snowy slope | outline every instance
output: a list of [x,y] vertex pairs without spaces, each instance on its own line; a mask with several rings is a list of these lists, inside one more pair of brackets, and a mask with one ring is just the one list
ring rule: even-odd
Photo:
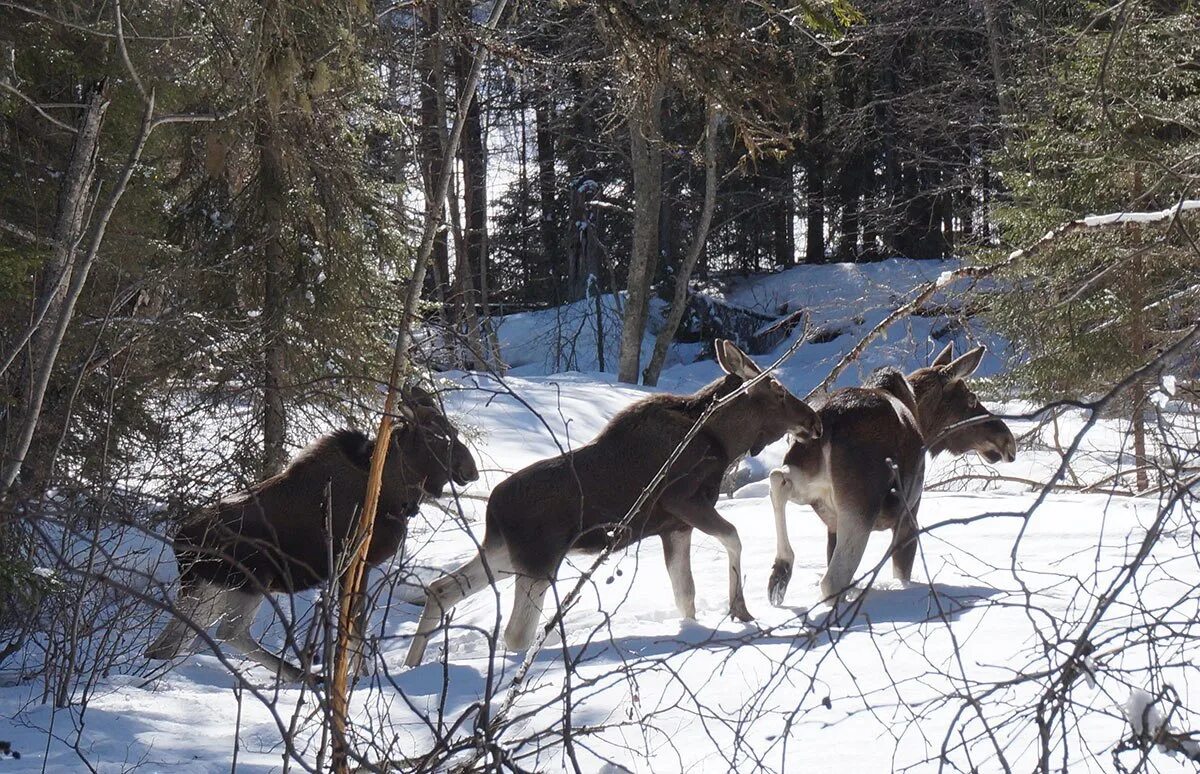
[[[790,505],[790,530],[798,558],[785,608],[772,608],[765,595],[776,540],[763,476],[786,449],[778,442],[747,467],[744,487],[718,505],[741,535],[751,625],[727,620],[726,559],[719,544],[697,533],[692,548],[699,620],[682,621],[674,608],[659,542],[654,539],[612,557],[565,616],[566,642],[557,638],[536,660],[503,738],[528,740],[511,751],[523,770],[554,771],[570,767],[562,735],[562,684],[572,681],[573,755],[583,771],[936,771],[942,754],[958,770],[1001,771],[996,745],[1014,771],[1033,768],[1037,731],[1028,715],[1000,721],[1036,701],[1038,684],[991,685],[1059,663],[1042,638],[1057,625],[1068,633],[1089,616],[1096,596],[1136,551],[1159,503],[1095,494],[1054,493],[1026,518],[1035,496],[1019,481],[926,493],[920,518],[925,526],[945,522],[923,539],[912,586],[901,588],[884,566],[855,619],[822,629],[824,611],[810,609],[824,565],[824,529],[809,510]],[[132,656],[97,685],[83,718],[40,704],[38,680],[0,688],[0,737],[25,755],[20,761],[0,760],[0,772],[84,770],[83,756],[98,770],[228,772],[235,752],[239,771],[279,771],[283,761],[280,724],[297,746],[314,754],[319,726],[311,717],[312,698],[296,687],[274,688],[264,670],[246,666],[260,695],[241,691],[214,654],[201,652],[162,676]],[[457,373],[448,403],[473,442],[484,477],[446,510],[426,504],[406,548],[408,567],[426,582],[468,558],[482,535],[483,496],[509,472],[592,438],[613,414],[647,392],[596,373],[540,374],[534,358],[506,380]],[[435,637],[423,666],[407,671],[402,664],[419,609],[401,588],[375,609],[372,628],[380,637],[374,675],[353,697],[359,731],[398,758],[422,754],[432,745],[432,731],[420,715],[439,711],[450,721],[486,696],[499,708],[522,656],[491,650],[486,634],[507,619],[513,592],[509,582],[460,604],[448,635]],[[848,334],[826,344],[804,346],[781,370],[783,381],[801,395],[916,282],[938,276],[945,264],[895,261],[862,267],[804,267],[733,287],[728,297],[737,304],[812,308],[814,320],[845,326]],[[1122,707],[1144,666],[1150,650],[1133,648],[1107,655],[1093,686],[1079,686],[1068,718],[1073,744],[1063,753],[1072,771],[1110,771],[1112,747],[1129,733]],[[1200,580],[1191,524],[1181,513],[1153,550],[1158,568],[1105,612],[1094,638],[1141,615],[1126,603],[1135,595],[1176,622],[1200,617],[1191,590]],[[929,340],[937,318],[919,318],[901,325],[868,354],[863,370],[885,363],[919,364],[944,343]],[[1084,442],[1096,476],[1124,455],[1122,425],[1106,420]],[[1015,478],[1045,480],[1059,463],[1057,455],[1027,443],[1018,462],[998,470]],[[691,391],[717,375],[714,363],[679,364],[665,372],[662,389]],[[1162,672],[1191,707],[1199,690],[1188,649],[1175,653]],[[143,551],[115,559],[169,578],[170,562],[154,541],[125,538]],[[939,458],[928,473],[930,483],[983,467]],[[257,626],[269,648],[282,644],[279,623],[264,609]],[[874,534],[860,572],[869,572],[886,552],[888,534]],[[587,560],[563,568],[556,592],[565,595]],[[283,606],[289,618],[310,616],[313,600],[309,595]],[[1000,729],[998,741],[985,735],[970,703],[982,695],[979,711]],[[537,328],[527,317],[509,328],[509,347],[536,347],[512,331]],[[1058,427],[1064,437],[1082,428],[1082,415],[1073,414]],[[1152,770],[1171,770],[1171,760],[1158,756]],[[132,636],[143,647],[153,632],[138,630]],[[1192,439],[1196,417],[1179,417]],[[841,383],[854,383],[862,372],[851,368]],[[383,567],[372,575],[379,583],[395,568]],[[959,331],[960,345],[982,334]],[[1196,718],[1175,716],[1183,729]],[[1018,436],[1033,425],[1015,422]],[[298,706],[304,719],[290,726]]]

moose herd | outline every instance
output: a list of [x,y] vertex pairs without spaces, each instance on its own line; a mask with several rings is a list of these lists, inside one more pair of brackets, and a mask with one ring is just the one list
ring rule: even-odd
[[[494,488],[487,502],[485,535],[476,557],[431,584],[405,663],[420,665],[430,637],[457,602],[513,575],[517,592],[503,639],[511,650],[524,650],[534,638],[546,594],[568,553],[596,553],[659,536],[677,608],[684,618],[695,618],[695,589],[690,560],[692,531],[697,529],[720,542],[728,557],[730,616],[752,621],[742,588],[741,543],[736,528],[715,509],[723,476],[742,454],[755,455],[788,433],[792,442],[781,467],[770,473],[770,490],[777,531],[777,557],[768,586],[771,603],[781,605],[795,556],[784,523],[787,502],[810,504],[827,528],[827,570],[820,584],[821,598],[833,601],[851,587],[871,530],[892,529],[891,557],[896,578],[908,582],[919,541],[917,517],[924,480],[925,454],[976,452],[991,462],[1015,460],[1016,441],[1006,424],[986,410],[965,382],[982,360],[982,346],[955,358],[951,344],[930,365],[905,376],[892,369],[881,369],[863,387],[835,390],[815,411],[728,341],[717,340],[714,349],[724,376],[691,395],[658,394],[639,400],[615,416],[591,443],[519,470]],[[363,500],[374,442],[360,433],[346,430],[320,437],[279,474],[182,520],[172,543],[180,571],[180,590],[173,617],[146,653],[151,659],[173,659],[215,624],[216,636],[289,682],[307,677],[307,671],[267,651],[249,633],[255,615],[268,593],[291,594],[327,583],[352,535]],[[374,566],[398,551],[423,498],[441,496],[449,482],[462,486],[480,477],[475,461],[433,396],[417,388],[408,389],[385,460],[384,481],[366,560]]]

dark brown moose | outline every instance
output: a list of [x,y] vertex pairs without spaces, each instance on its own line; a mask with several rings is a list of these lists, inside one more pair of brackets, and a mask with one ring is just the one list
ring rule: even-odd
[[[337,562],[361,511],[374,441],[356,431],[343,430],[321,437],[299,453],[285,470],[242,493],[224,499],[184,523],[174,537],[174,549],[182,578],[174,616],[146,654],[151,659],[170,659],[191,646],[199,632],[219,622],[216,640],[227,642],[289,682],[306,677],[306,672],[264,649],[248,632],[266,593],[293,593],[318,586],[330,578],[330,555]],[[427,393],[408,391],[385,460],[378,512],[366,558],[372,567],[396,553],[404,538],[408,519],[416,513],[423,497],[439,497],[450,480],[463,485],[478,478],[476,463],[453,426]]]
[[[769,475],[777,535],[777,556],[767,589],[772,604],[781,605],[792,571],[794,555],[785,524],[786,503],[810,504],[827,528],[827,570],[820,584],[822,598],[831,600],[851,585],[871,532],[892,529],[892,559],[895,578],[909,582],[918,544],[917,516],[924,482],[926,448],[934,456],[945,450],[957,456],[974,450],[990,462],[1015,460],[1016,441],[1004,421],[992,417],[964,381],[976,370],[986,350],[980,346],[954,360],[952,343],[930,365],[905,377],[893,368],[879,371],[864,387],[836,390],[818,410],[824,432],[819,442],[795,442],[784,458],[784,464]],[[974,420],[948,432],[952,426]]]
[[509,649],[525,650],[534,636],[546,593],[568,552],[599,552],[609,546],[620,548],[657,534],[661,539],[679,613],[691,619],[695,617],[695,591],[690,562],[691,533],[695,528],[720,540],[728,554],[730,612],[736,620],[752,620],[743,597],[740,562],[741,544],[736,530],[715,508],[721,478],[734,459],[747,452],[756,453],[789,431],[804,439],[821,434],[817,414],[772,377],[764,377],[714,412],[672,465],[653,495],[623,528],[620,523],[711,402],[728,395],[762,371],[730,341],[716,341],[717,360],[727,375],[690,396],[654,395],[638,401],[614,417],[592,442],[555,458],[540,461],[512,475],[493,490],[487,506],[486,533],[480,552],[461,568],[430,584],[425,607],[406,661],[411,667],[421,663],[429,636],[453,605],[502,578],[517,575],[513,612],[504,634]]

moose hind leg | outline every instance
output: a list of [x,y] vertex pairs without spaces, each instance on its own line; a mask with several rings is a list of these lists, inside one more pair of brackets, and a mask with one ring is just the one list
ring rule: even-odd
[[191,649],[200,631],[206,630],[218,620],[222,611],[222,596],[226,590],[222,587],[207,583],[184,584],[170,612],[170,619],[164,629],[146,651],[146,658],[154,660],[170,660]]
[[493,583],[514,574],[507,560],[506,552],[483,549],[479,554],[456,570],[442,577],[430,584],[422,614],[412,640],[405,664],[410,667],[418,666],[423,659],[430,635],[441,623],[445,614],[459,602]]
[[913,567],[919,543],[917,528],[907,516],[900,519],[893,532],[892,551],[893,576],[901,582],[906,583],[910,581]]
[[542,612],[545,596],[550,586],[550,581],[544,578],[520,574],[516,579],[513,611],[504,635],[505,644],[508,649],[514,651],[522,651],[527,649],[532,641]]
[[250,633],[250,628],[261,605],[264,598],[263,594],[242,589],[226,590],[223,600],[224,615],[218,627],[216,635],[218,640],[227,643],[237,649],[247,658],[275,673],[279,679],[288,682],[297,682],[308,676],[305,671],[282,658],[266,650]]
[[839,595],[850,587],[862,558],[870,535],[870,518],[859,512],[847,513],[843,511],[839,516],[836,532],[830,541],[834,546],[826,572],[820,584],[822,597],[832,603]]
[[672,585],[675,602],[680,615],[687,619],[695,619],[696,615],[695,601],[696,591],[691,565],[691,546],[692,528],[669,532],[662,535],[665,562]]

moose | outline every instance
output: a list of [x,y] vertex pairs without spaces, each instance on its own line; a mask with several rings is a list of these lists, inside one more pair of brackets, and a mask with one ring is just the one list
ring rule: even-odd
[[[145,654],[152,659],[172,659],[193,644],[199,632],[219,622],[216,639],[230,644],[289,683],[308,677],[308,672],[265,650],[248,631],[267,593],[293,594],[329,581],[331,556],[337,563],[357,524],[364,498],[375,441],[358,431],[342,430],[320,437],[296,456],[284,471],[185,520],[174,536],[173,547],[180,571],[180,590],[174,617]],[[372,567],[396,553],[406,535],[407,520],[417,513],[423,497],[439,497],[450,480],[461,486],[479,478],[474,458],[432,396],[419,388],[407,389],[385,459],[377,514],[366,559]]]
[[[808,440],[820,436],[822,426],[815,412],[769,375],[734,395],[742,385],[760,375],[762,371],[729,340],[716,340],[715,351],[724,376],[691,395],[655,395],[639,400],[615,416],[593,441],[577,449],[528,466],[496,486],[486,508],[485,536],[477,555],[460,568],[429,585],[425,605],[405,663],[419,666],[431,634],[454,604],[504,578],[516,575],[516,599],[503,639],[510,650],[526,650],[534,636],[545,596],[568,552],[597,553],[609,548],[619,549],[655,535],[660,537],[678,611],[686,618],[695,618],[695,588],[690,561],[691,534],[696,528],[722,542],[728,557],[730,614],[739,621],[753,620],[744,600],[740,562],[741,546],[737,531],[715,508],[722,476],[734,460],[746,452],[756,454],[787,432]],[[712,412],[634,514],[626,516],[711,404],[729,395],[728,401]]]
[[820,584],[822,599],[832,600],[851,585],[871,532],[892,529],[891,556],[895,578],[908,583],[918,546],[917,516],[924,482],[926,448],[933,457],[944,451],[959,455],[974,451],[991,463],[1016,460],[1016,442],[1008,426],[985,408],[964,381],[977,368],[986,350],[981,345],[954,360],[953,342],[945,347],[929,367],[919,369],[906,377],[894,369],[881,369],[862,387],[837,390],[817,409],[824,432],[820,439],[793,442],[780,467],[770,473],[770,489],[777,535],[777,554],[768,585],[769,600],[780,607],[792,573],[794,556],[785,521],[786,503],[810,504],[827,528],[827,570]]

